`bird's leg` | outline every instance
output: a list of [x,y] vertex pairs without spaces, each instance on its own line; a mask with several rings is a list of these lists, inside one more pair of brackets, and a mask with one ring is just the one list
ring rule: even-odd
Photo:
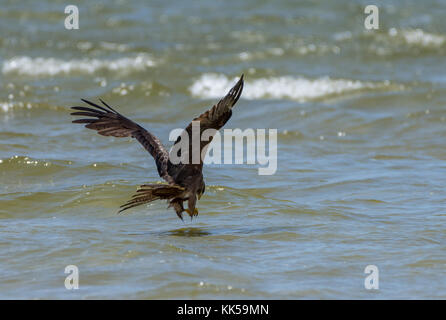
[[194,196],[189,197],[188,202],[188,209],[184,210],[190,215],[192,221],[193,216],[197,216],[198,215],[198,211],[195,207],[197,198],[196,195],[192,195]]
[[182,202],[183,201],[179,199],[178,199],[171,200],[168,207],[173,207],[178,217],[184,222],[182,214],[183,211],[185,211]]

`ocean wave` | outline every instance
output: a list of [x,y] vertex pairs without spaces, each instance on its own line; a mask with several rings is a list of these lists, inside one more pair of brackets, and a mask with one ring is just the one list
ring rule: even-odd
[[301,56],[310,55],[322,55],[331,53],[332,54],[340,54],[341,50],[340,47],[324,44],[303,44],[298,42],[294,44],[290,45],[289,44],[283,47],[273,47],[267,48],[263,50],[247,51],[239,52],[238,57],[241,61],[245,61],[265,59],[273,57],[278,57],[286,55],[297,55]]
[[155,66],[155,62],[152,57],[146,54],[139,54],[133,57],[125,57],[112,60],[90,59],[87,58],[83,59],[63,60],[55,58],[45,58],[41,57],[33,58],[25,56],[18,56],[3,62],[2,71],[3,74],[15,74],[33,76],[52,76],[61,74],[80,73],[91,74],[97,71],[102,70],[115,71],[127,73],[137,71],[145,70],[146,68]]
[[21,102],[10,101],[8,102],[0,102],[0,111],[7,112],[8,112],[16,108],[25,109],[23,108],[30,109],[32,108],[32,104],[28,102],[27,103]]
[[398,31],[397,29],[393,28],[389,30],[389,35],[392,37],[400,37],[409,45],[422,47],[433,48],[437,48],[442,46],[445,44],[446,40],[444,36],[437,34],[429,33],[424,31],[420,29],[412,29],[402,30]]
[[[58,172],[63,171],[67,168],[74,168],[78,174],[89,174],[93,171],[103,171],[108,170],[115,171],[124,168],[127,170],[141,170],[145,168],[129,163],[118,163],[120,164],[105,162],[85,162],[77,160],[49,159],[35,158],[25,155],[15,155],[10,157],[0,158],[0,170],[11,173],[16,176],[20,176],[35,177],[41,175],[46,175]],[[24,134],[6,133],[6,135],[16,137]],[[0,133],[0,137],[4,134]]]
[[122,52],[127,51],[129,50],[129,46],[125,44],[109,42],[101,42],[97,45],[91,42],[87,41],[82,41],[77,43],[76,47],[80,50],[82,51],[97,50],[97,49],[102,50],[118,52]]
[[34,102],[24,101],[13,100],[5,102],[0,101],[0,112],[8,113],[12,113],[16,111],[27,111],[33,109],[44,109],[54,111],[59,111],[66,112],[66,107],[64,106],[54,105],[43,102]]
[[363,35],[366,37],[375,39],[370,44],[369,48],[372,52],[381,56],[402,55],[412,55],[414,54],[418,55],[424,52],[434,53],[436,52],[442,54],[444,53],[446,41],[446,36],[440,34],[430,33],[420,29],[402,29],[390,28],[387,32],[379,33],[367,33]]
[[0,110],[5,111],[3,112],[8,112],[10,110],[14,107],[14,104],[11,102],[0,102]]
[[[289,76],[262,78],[246,82],[242,96],[245,99],[287,99],[300,101],[304,101],[360,91],[366,89],[383,89],[392,87],[391,83],[387,81],[379,82],[364,82],[356,80],[340,79],[332,79],[328,77],[324,77],[315,79],[297,78]],[[218,98],[223,96],[231,87],[238,78],[229,78],[224,75],[208,73],[210,74],[204,74],[189,87],[189,91],[193,96],[203,98]]]

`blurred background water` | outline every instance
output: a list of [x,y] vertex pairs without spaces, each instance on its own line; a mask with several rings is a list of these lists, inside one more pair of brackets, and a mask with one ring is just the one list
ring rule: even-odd
[[[0,13],[0,298],[148,298],[152,299],[213,298],[318,299],[343,298],[375,299],[380,298],[446,298],[445,216],[446,132],[446,19],[446,1],[373,1],[380,9],[380,30],[364,30],[364,9],[368,1],[176,1],[75,1],[80,11],[79,31],[64,29],[65,1],[1,1]],[[80,97],[95,100],[100,97],[155,134],[167,145],[170,129],[181,128],[221,97],[241,73],[245,73],[245,90],[226,128],[278,128],[278,169],[275,175],[259,176],[253,165],[210,165],[204,168],[207,189],[198,206],[199,218],[182,223],[163,201],[140,207],[123,216],[116,214],[119,205],[127,201],[139,184],[159,182],[153,160],[136,141],[102,137],[71,122],[68,107],[80,104]],[[379,290],[364,289],[365,267],[372,264],[380,268]],[[80,290],[65,290],[66,265],[77,265],[80,273]]]

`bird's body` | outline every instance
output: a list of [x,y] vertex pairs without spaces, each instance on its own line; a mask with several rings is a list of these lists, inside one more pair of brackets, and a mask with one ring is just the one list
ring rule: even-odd
[[[201,156],[198,164],[192,161],[193,151],[200,153],[207,148],[213,137],[206,141],[201,141],[199,150],[193,150],[190,138],[189,146],[188,161],[176,163],[171,161],[169,154],[158,138],[134,122],[125,117],[101,100],[104,106],[100,106],[87,100],[81,99],[92,107],[75,106],[72,115],[85,116],[90,118],[77,119],[72,123],[85,123],[86,128],[92,129],[105,136],[124,137],[132,137],[138,140],[148,152],[152,155],[155,160],[159,174],[168,184],[150,184],[142,185],[135,195],[128,202],[121,206],[120,212],[159,199],[168,200],[169,206],[173,208],[180,219],[182,219],[182,212],[186,211],[192,217],[197,215],[196,202],[206,190],[202,172],[203,162]],[[224,98],[210,109],[193,120],[199,122],[200,128],[200,136],[207,129],[219,130],[229,119],[232,114],[232,108],[238,100],[243,89],[243,74],[240,79]],[[192,122],[183,130],[192,138]],[[187,210],[182,204],[187,201]],[[180,136],[174,144],[180,143]]]

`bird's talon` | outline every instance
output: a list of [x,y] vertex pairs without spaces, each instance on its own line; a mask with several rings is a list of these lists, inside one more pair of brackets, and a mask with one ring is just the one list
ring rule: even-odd
[[189,209],[185,209],[185,212],[187,212],[191,218],[198,215],[198,211],[197,208],[194,208],[194,212],[192,213],[193,212]]

